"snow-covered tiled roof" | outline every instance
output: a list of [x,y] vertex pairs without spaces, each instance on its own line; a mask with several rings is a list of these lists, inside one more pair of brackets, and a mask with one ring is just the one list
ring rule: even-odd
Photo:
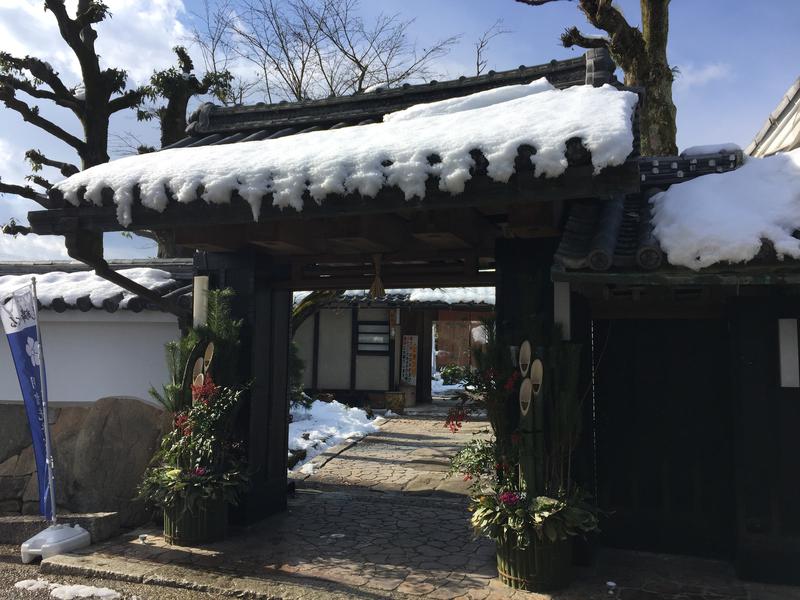
[[800,259],[800,239],[795,235],[800,228],[800,149],[763,158],[748,158],[741,168],[727,173],[705,176],[673,187],[652,198],[654,231],[671,264],[698,269],[718,263],[738,263],[750,261],[758,255],[765,241],[772,245],[778,258]]
[[[346,290],[334,303],[366,303],[384,305],[423,305],[476,306],[493,307],[495,303],[495,287],[486,287],[424,288],[391,288],[385,290],[385,295],[379,298],[370,298],[368,290]],[[310,292],[295,292],[293,299],[294,304],[300,303]]]
[[[42,307],[60,312],[70,309],[85,311],[93,309],[104,309],[110,312],[125,309],[137,312],[151,307],[138,296],[96,275],[83,264],[66,262],[62,263],[0,263],[0,300],[27,284],[35,277],[38,298]],[[165,292],[189,284],[191,263],[183,261],[167,261],[162,268],[139,266],[114,269],[124,276],[154,291]],[[122,265],[111,264],[112,268],[132,264],[128,260]]]
[[701,164],[680,183],[674,183],[665,191],[650,190],[648,194],[635,194],[602,203],[573,202],[555,259],[559,269],[605,271],[612,269],[626,270],[635,267],[645,270],[656,270],[663,266],[683,267],[696,271],[717,265],[752,263],[775,266],[776,261],[800,260],[800,149],[763,158],[747,157],[742,164],[740,151],[728,145],[702,146],[694,150],[707,163],[718,160],[709,167]]
[[475,163],[472,152],[479,151],[487,161],[487,176],[496,182],[507,182],[514,173],[519,147],[534,148],[530,160],[538,176],[557,177],[567,169],[566,147],[569,140],[580,139],[590,154],[595,171],[624,163],[634,150],[633,116],[638,97],[635,93],[604,85],[600,87],[585,85],[556,90],[544,77],[525,85],[513,85],[478,92],[469,96],[415,106],[386,116],[384,122],[218,146],[186,147],[119,159],[78,173],[55,186],[75,206],[82,200],[101,205],[105,189],[111,189],[120,224],[130,225],[134,200],[153,210],[163,211],[171,201],[188,203],[200,198],[209,203],[229,203],[234,193],[248,201],[256,220],[265,199],[276,207],[302,210],[305,193],[321,204],[328,195],[358,194],[372,199],[385,186],[399,187],[407,200],[425,197],[428,177],[437,177],[440,190],[456,195],[463,192]]

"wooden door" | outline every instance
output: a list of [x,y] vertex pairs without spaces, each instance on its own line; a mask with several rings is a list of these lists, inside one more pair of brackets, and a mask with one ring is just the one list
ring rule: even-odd
[[595,423],[598,495],[601,507],[609,513],[603,520],[602,541],[608,545],[654,551],[729,557],[733,550],[735,538],[735,507],[733,435],[734,402],[729,389],[729,369],[730,355],[726,322],[722,320],[616,320],[595,322]]

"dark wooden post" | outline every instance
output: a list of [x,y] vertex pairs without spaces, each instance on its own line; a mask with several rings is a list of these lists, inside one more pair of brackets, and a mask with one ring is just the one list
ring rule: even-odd
[[251,489],[233,513],[233,520],[242,523],[249,523],[286,508],[288,424],[288,358],[292,294],[290,290],[274,287],[271,283],[279,273],[262,258],[250,253],[197,253],[195,257],[195,272],[210,275],[212,288],[232,288],[235,293],[232,308],[235,317],[242,319],[240,372],[241,380],[252,382],[247,402],[240,412],[238,431],[247,443],[248,460],[252,475]]
[[[558,240],[544,239],[499,239],[496,244],[495,252],[496,262],[496,317],[498,336],[516,347],[528,336],[543,335],[549,336],[553,320],[553,286],[550,273]],[[533,346],[539,347],[546,343],[547,339],[532,339]]]
[[[544,348],[549,345],[553,322],[553,286],[550,273],[557,241],[547,239],[533,240],[511,239],[499,239],[496,244],[495,252],[496,266],[496,323],[498,339],[511,346],[519,347],[524,340],[529,340],[533,346],[534,356],[542,356]],[[521,459],[529,475],[532,471],[541,478],[541,466],[530,456],[543,441],[540,437],[542,416],[538,401],[531,409],[527,420],[520,424],[520,411],[517,396],[509,401],[507,417],[512,429],[519,424],[523,427],[524,452],[528,456]]]
[[428,403],[432,402],[431,381],[432,343],[433,311],[427,310],[420,311],[418,331],[419,338],[418,351],[418,367],[417,388],[416,397],[417,403]]

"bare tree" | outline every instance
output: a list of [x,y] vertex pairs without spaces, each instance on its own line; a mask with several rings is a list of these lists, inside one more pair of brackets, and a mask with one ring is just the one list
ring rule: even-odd
[[222,0],[216,4],[204,0],[201,12],[193,14],[199,26],[195,26],[190,38],[191,42],[201,53],[206,73],[215,74],[230,73],[229,89],[226,94],[218,98],[224,105],[243,104],[259,84],[255,77],[245,77],[234,71],[238,57],[235,49],[233,23],[236,17],[232,2],[228,0]]
[[476,62],[476,75],[481,75],[485,70],[488,64],[487,53],[491,42],[497,37],[511,33],[511,29],[504,27],[502,18],[494,22],[492,26],[485,30],[475,42]]
[[[389,86],[400,81],[429,78],[435,60],[446,54],[458,38],[452,37],[438,41],[428,47],[420,48],[410,39],[409,32],[412,21],[401,20],[397,15],[380,15],[368,23],[359,15],[359,0],[243,0],[234,4],[232,0],[222,0],[206,12],[205,18],[213,21],[200,32],[198,44],[210,51],[225,41],[242,60],[252,63],[258,70],[266,100],[271,103],[284,99],[296,101],[361,92],[375,85]],[[222,30],[227,27],[232,34],[228,37]]]
[[390,86],[399,82],[412,79],[424,79],[429,77],[433,63],[447,53],[459,37],[455,36],[437,41],[428,47],[419,49],[409,38],[409,29],[414,20],[403,21],[396,15],[381,14],[369,25],[358,14],[359,0],[298,0],[296,6],[316,24],[324,36],[322,50],[334,58],[333,63],[338,69],[334,74],[321,60],[319,64],[320,71],[327,72],[328,92],[335,95],[343,93],[357,93],[376,85]]
[[[78,155],[83,169],[108,161],[108,133],[110,116],[115,113],[139,106],[143,101],[147,90],[141,87],[126,91],[127,74],[124,70],[112,68],[101,69],[94,43],[97,36],[94,26],[109,17],[108,7],[99,0],[78,0],[75,15],[70,16],[63,0],[44,0],[44,7],[51,12],[58,25],[60,35],[77,59],[81,73],[81,81],[71,87],[47,61],[31,56],[18,57],[6,52],[0,52],[0,100],[8,109],[17,113],[27,122],[66,144]],[[83,138],[75,136],[59,125],[43,116],[38,106],[20,98],[18,94],[68,109],[79,121],[83,130]],[[79,171],[76,165],[47,157],[37,150],[29,150],[25,156],[36,174],[45,167],[56,168],[64,177]],[[46,207],[51,206],[47,195],[29,186],[0,183],[0,193],[14,194],[33,200]],[[46,190],[51,186],[50,182],[39,174],[29,176],[29,181]]]
[[[625,85],[644,87],[646,94],[640,110],[640,121],[642,154],[669,155],[677,153],[676,136],[676,110],[672,97],[673,72],[667,61],[667,47],[669,28],[669,0],[640,0],[642,23],[641,29],[631,26],[612,0],[578,0],[578,5],[590,24],[606,33],[606,37],[590,37],[582,34],[577,27],[567,28],[560,38],[565,47],[606,48],[612,57],[625,73]],[[533,6],[539,6],[557,0],[515,0]]]

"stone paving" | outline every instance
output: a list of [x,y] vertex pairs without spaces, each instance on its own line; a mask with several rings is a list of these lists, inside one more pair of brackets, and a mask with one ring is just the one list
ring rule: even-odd
[[312,475],[292,474],[300,486],[309,488],[387,492],[401,492],[418,495],[453,495],[466,498],[469,484],[457,476],[446,477],[450,459],[463,445],[476,436],[488,436],[488,422],[473,420],[465,423],[460,432],[454,433],[444,426],[445,414],[437,411],[426,414],[393,418],[376,433],[369,436],[339,452],[335,449],[320,458]]
[[[298,493],[289,501],[289,510],[233,535],[228,540],[198,548],[169,547],[157,531],[139,531],[72,555],[51,558],[42,563],[43,573],[76,574],[186,587],[215,594],[258,598],[307,599],[329,598],[481,600],[522,599],[595,600],[615,598],[626,600],[800,600],[798,589],[761,586],[737,581],[728,563],[628,552],[602,551],[592,568],[577,569],[575,582],[568,590],[550,596],[511,591],[497,582],[492,542],[471,537],[463,483],[444,480],[445,458],[483,425],[472,423],[466,432],[451,434],[444,428],[441,416],[421,415],[390,420],[380,431],[353,445],[330,451],[314,474],[298,482]],[[615,581],[617,586],[610,594],[606,582]],[[140,533],[148,534],[144,544],[138,539]]]

